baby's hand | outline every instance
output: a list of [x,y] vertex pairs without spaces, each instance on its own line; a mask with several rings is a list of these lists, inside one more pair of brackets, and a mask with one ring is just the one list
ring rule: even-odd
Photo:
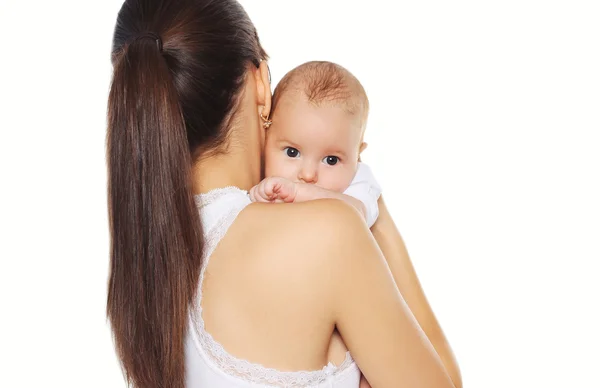
[[249,192],[250,198],[253,202],[274,202],[278,203],[287,202],[295,202],[297,191],[297,184],[287,179],[278,177],[271,177],[263,179],[258,185],[251,188]]

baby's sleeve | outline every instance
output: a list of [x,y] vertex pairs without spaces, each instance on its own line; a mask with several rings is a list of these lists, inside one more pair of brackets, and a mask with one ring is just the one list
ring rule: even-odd
[[359,163],[357,171],[353,180],[349,186],[344,192],[344,194],[351,196],[361,201],[365,205],[366,211],[366,220],[369,228],[371,228],[375,222],[379,214],[378,204],[377,202],[381,194],[382,190],[379,184],[376,180],[370,168],[365,163]]

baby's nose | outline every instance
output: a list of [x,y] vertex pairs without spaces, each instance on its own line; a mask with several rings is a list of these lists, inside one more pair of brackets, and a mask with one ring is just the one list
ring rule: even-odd
[[316,183],[318,178],[317,169],[311,166],[303,166],[300,171],[299,174],[298,179],[303,182],[306,183]]

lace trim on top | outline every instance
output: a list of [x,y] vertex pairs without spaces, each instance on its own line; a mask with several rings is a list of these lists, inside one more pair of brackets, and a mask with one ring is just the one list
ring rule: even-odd
[[212,361],[220,370],[229,375],[240,378],[244,381],[281,387],[302,387],[320,384],[332,376],[336,375],[352,366],[355,362],[347,351],[345,360],[339,367],[330,362],[320,370],[310,371],[281,371],[237,358],[230,354],[206,331],[202,315],[201,301],[202,297],[202,286],[205,272],[209,259],[218,243],[225,235],[229,227],[244,207],[250,203],[247,192],[236,187],[226,187],[195,196],[196,204],[201,212],[209,205],[226,194],[237,194],[239,199],[235,204],[228,209],[226,214],[220,217],[219,221],[208,230],[204,230],[205,238],[205,249],[199,283],[197,303],[193,307],[192,316],[195,332],[202,348]]

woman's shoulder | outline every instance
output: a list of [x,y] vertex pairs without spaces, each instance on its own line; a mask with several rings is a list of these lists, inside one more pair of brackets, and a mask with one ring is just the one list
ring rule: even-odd
[[[376,253],[374,240],[362,216],[354,207],[340,200],[325,199],[293,204],[273,204],[255,203],[246,207],[238,216],[224,240],[228,248],[226,253],[230,259],[238,260],[236,268],[242,268],[258,284],[268,285],[268,292],[260,293],[261,287],[256,287],[262,303],[270,303],[267,294],[274,296],[273,305],[280,300],[290,300],[303,301],[303,306],[311,306],[316,310],[312,312],[305,311],[307,316],[321,316],[332,323],[340,284],[356,280],[356,268],[361,267],[351,264],[360,257],[371,257]],[[328,316],[323,315],[323,310],[332,313]],[[247,290],[250,298],[253,291]]]
[[342,276],[343,269],[358,251],[373,252],[374,240],[361,214],[353,207],[343,201],[332,199],[322,199],[294,204],[270,204],[256,203],[249,206],[240,214],[232,232],[237,236],[235,243],[241,252],[247,252],[247,259],[252,261],[260,268],[279,268],[283,262],[288,269],[310,277],[334,271]]
[[260,236],[264,236],[271,242],[276,240],[304,248],[309,248],[309,246],[324,248],[333,245],[341,238],[348,237],[353,234],[370,232],[361,214],[352,206],[345,202],[335,199],[321,199],[305,202],[289,204],[270,204],[256,203],[246,209],[244,217],[252,226],[254,237],[260,240]]

